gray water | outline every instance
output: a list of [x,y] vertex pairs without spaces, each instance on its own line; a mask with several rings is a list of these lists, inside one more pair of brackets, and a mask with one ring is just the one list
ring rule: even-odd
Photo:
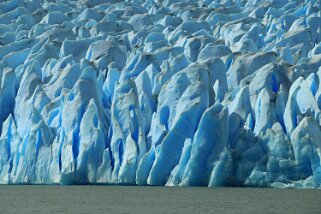
[[247,188],[197,188],[148,187],[124,186],[0,186],[0,213],[197,213],[230,213],[274,213],[292,213],[304,214],[321,213],[321,190],[315,190],[271,189]]

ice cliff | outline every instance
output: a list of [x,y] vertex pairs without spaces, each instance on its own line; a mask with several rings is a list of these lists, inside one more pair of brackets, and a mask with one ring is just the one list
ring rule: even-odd
[[0,8],[0,184],[126,184],[182,186],[257,186],[307,188],[321,188],[321,2],[317,0],[208,0],[202,1],[182,0],[77,0],[1,0]]

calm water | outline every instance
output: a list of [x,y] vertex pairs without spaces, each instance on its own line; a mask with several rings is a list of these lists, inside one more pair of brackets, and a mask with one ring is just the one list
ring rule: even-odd
[[0,186],[0,213],[220,213],[234,213],[296,213],[300,214],[321,213],[321,190],[294,190],[290,189],[286,190],[278,189],[220,188],[182,188],[160,187],[106,186]]

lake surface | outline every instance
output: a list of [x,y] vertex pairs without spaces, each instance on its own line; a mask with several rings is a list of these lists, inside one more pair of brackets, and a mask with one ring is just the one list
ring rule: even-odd
[[250,188],[218,188],[186,187],[182,188],[172,187],[148,187],[126,186],[0,186],[0,213],[219,213],[217,214],[232,213],[276,213],[321,214],[321,190],[268,189]]

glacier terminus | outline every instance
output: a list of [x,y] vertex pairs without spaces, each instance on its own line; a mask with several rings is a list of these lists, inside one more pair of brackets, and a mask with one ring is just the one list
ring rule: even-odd
[[237,186],[295,188],[321,188],[321,0],[71,0],[1,0],[0,5],[0,184],[111,184],[173,186]]

